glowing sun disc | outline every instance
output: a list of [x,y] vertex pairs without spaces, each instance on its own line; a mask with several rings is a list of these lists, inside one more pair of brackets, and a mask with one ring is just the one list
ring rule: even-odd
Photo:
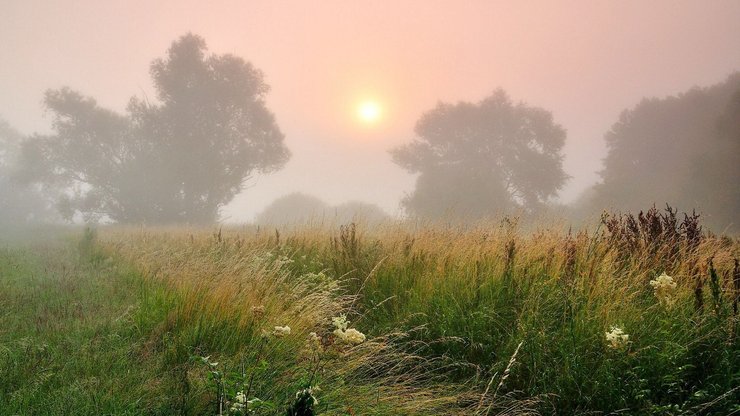
[[357,113],[358,117],[363,121],[367,123],[371,123],[377,121],[380,117],[382,113],[381,107],[377,102],[371,101],[367,101],[362,103],[358,106]]

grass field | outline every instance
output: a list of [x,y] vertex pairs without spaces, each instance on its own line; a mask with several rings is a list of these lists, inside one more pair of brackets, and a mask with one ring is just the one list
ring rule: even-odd
[[555,414],[740,414],[740,350],[737,303],[740,292],[740,245],[736,239],[702,232],[695,218],[678,219],[670,212],[651,211],[642,216],[606,216],[601,225],[575,233],[557,225],[526,229],[511,219],[472,227],[391,224],[381,227],[311,225],[279,229],[250,227],[215,229],[106,227],[25,244],[5,244],[0,257],[0,414],[118,414],[445,415]]

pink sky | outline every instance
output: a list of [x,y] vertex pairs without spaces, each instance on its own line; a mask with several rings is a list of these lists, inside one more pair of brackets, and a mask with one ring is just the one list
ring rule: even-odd
[[[278,196],[295,191],[311,193],[333,204],[352,199],[376,203],[395,214],[401,195],[413,189],[414,179],[390,162],[387,149],[411,139],[416,119],[439,101],[477,101],[501,86],[516,100],[547,108],[568,131],[565,169],[573,177],[560,196],[566,202],[595,181],[605,152],[603,136],[622,110],[635,104],[644,96],[666,96],[695,86],[715,84],[740,67],[740,1],[403,1],[193,1],[5,0],[0,8],[0,116],[24,133],[48,130],[49,118],[44,118],[41,103],[43,90],[67,85],[97,99],[104,106],[122,111],[131,95],[153,95],[148,70],[150,61],[163,55],[172,41],[189,30],[203,36],[213,52],[237,54],[263,70],[272,89],[268,99],[294,155],[284,170],[270,176],[253,178],[248,189],[223,211],[229,220],[247,220]],[[371,128],[359,124],[352,115],[358,100],[373,97],[385,106],[383,122]]]

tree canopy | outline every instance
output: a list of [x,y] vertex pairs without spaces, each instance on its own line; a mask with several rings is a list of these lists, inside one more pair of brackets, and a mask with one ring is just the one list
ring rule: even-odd
[[375,225],[389,220],[390,216],[378,206],[370,203],[355,201],[350,201],[334,206],[328,204],[317,197],[298,192],[278,197],[256,216],[256,223],[264,225],[292,225],[309,223],[344,224],[355,222],[363,223],[369,225]]
[[392,217],[381,208],[374,204],[361,201],[349,201],[330,208],[330,213],[333,214],[333,221],[337,224],[359,223],[369,226],[376,226],[384,223],[390,221]]
[[22,140],[22,135],[1,118],[0,120],[0,225],[16,225],[32,221],[43,221],[52,218],[48,203],[34,187],[26,186],[15,178],[15,173],[17,169],[19,150]]
[[22,174],[25,179],[65,189],[57,204],[64,216],[70,218],[80,214],[87,219],[106,218],[120,222],[177,223],[208,223],[217,220],[219,209],[241,191],[246,180],[255,172],[267,173],[282,167],[291,155],[284,145],[284,137],[264,100],[269,88],[258,69],[237,56],[209,54],[204,39],[189,33],[172,43],[166,57],[153,61],[150,70],[157,93],[157,102],[133,97],[123,115],[99,106],[96,101],[68,88],[46,91],[44,103],[53,116],[53,135],[36,135],[27,140],[22,151],[26,169]]
[[317,197],[298,192],[295,192],[278,198],[268,205],[256,218],[257,224],[270,225],[299,224],[303,222],[317,221],[321,221],[325,218],[329,205]]
[[735,73],[719,84],[708,88],[693,88],[681,94],[661,99],[656,98],[644,99],[633,108],[623,112],[606,136],[608,152],[601,175],[603,181],[595,187],[594,206],[599,209],[609,208],[629,210],[639,210],[651,204],[661,205],[667,203],[687,211],[694,209],[704,214],[706,222],[718,230],[723,230],[732,224],[738,225],[740,209],[740,136],[740,73]]
[[552,197],[564,184],[568,177],[563,170],[561,152],[566,136],[565,130],[553,121],[552,113],[523,103],[514,104],[503,90],[499,89],[478,103],[439,104],[420,118],[415,127],[417,138],[408,144],[392,150],[393,161],[408,171],[419,174],[415,190],[401,202],[410,214],[430,218],[482,218],[514,210],[536,211]]

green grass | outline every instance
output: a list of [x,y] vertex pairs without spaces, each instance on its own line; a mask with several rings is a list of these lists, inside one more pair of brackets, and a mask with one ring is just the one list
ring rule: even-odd
[[[215,414],[220,397],[210,370],[222,377],[225,409],[240,390],[269,404],[254,414],[285,414],[296,407],[296,391],[316,386],[317,415],[413,415],[622,414],[723,415],[740,413],[740,319],[731,304],[740,293],[734,282],[734,259],[740,257],[740,244],[731,238],[708,235],[695,245],[680,233],[629,236],[599,230],[572,235],[553,228],[524,233],[508,222],[471,229],[393,227],[372,232],[353,229],[298,229],[266,234],[257,230],[100,230],[69,239],[0,248],[0,414]],[[340,344],[332,333],[331,317],[347,312],[352,326],[367,334],[367,341],[354,347]],[[678,282],[670,305],[660,303],[648,282],[665,270]],[[604,335],[613,324],[622,327],[631,337],[625,348],[611,349]],[[323,341],[322,353],[308,351],[308,332],[317,332]],[[276,325],[290,325],[291,335],[280,338],[268,335]],[[204,356],[220,363],[210,369],[197,359]]]
[[[87,230],[81,237],[0,249],[0,311],[0,415],[88,415],[216,414],[220,406],[214,381],[198,357],[209,356],[220,364],[213,368],[224,379],[225,409],[239,390],[249,391],[249,398],[259,398],[265,405],[256,414],[285,414],[296,401],[296,392],[308,386],[320,388],[321,402],[315,409],[324,414],[400,415],[429,413],[426,411],[452,405],[460,387],[440,388],[428,379],[422,386],[417,383],[428,364],[379,338],[355,348],[329,344],[319,357],[306,351],[308,330],[318,331],[329,341],[330,326],[323,326],[344,304],[341,295],[327,291],[323,286],[335,287],[332,278],[302,285],[271,261],[242,261],[220,246],[208,246],[202,251],[190,251],[180,258],[183,272],[195,272],[198,279],[169,281],[154,278],[114,252],[102,250],[96,241],[96,234]],[[276,324],[290,324],[293,336],[282,338],[262,335]],[[258,298],[267,307],[266,318],[256,319],[245,300]],[[215,280],[236,270],[242,280],[225,286]],[[168,273],[178,274],[174,261],[182,252],[160,258],[170,265]],[[314,321],[312,308],[320,312],[318,325],[305,326]],[[217,299],[211,291],[220,291]]]
[[[333,259],[333,274],[372,273],[362,289],[363,318],[377,334],[396,328],[423,328],[413,333],[424,346],[423,355],[447,358],[459,367],[449,376],[456,381],[475,376],[485,381],[494,374],[502,372],[518,343],[524,343],[505,388],[521,392],[527,397],[547,397],[543,412],[555,411],[562,414],[626,412],[644,414],[740,414],[740,343],[738,335],[738,316],[733,315],[729,300],[738,293],[732,286],[732,256],[738,257],[738,243],[706,241],[705,254],[691,253],[676,257],[657,253],[645,259],[637,250],[626,265],[614,261],[616,247],[608,245],[608,235],[584,234],[576,242],[570,266],[564,256],[569,243],[562,235],[503,235],[487,240],[488,230],[474,230],[461,238],[452,231],[438,239],[438,246],[422,241],[431,237],[408,234],[405,247],[382,238],[357,239],[352,249],[330,249],[322,254]],[[696,310],[692,279],[710,280],[706,256],[724,258],[718,292],[724,294],[718,305],[715,294],[703,293],[704,302],[718,307]],[[680,285],[676,303],[670,307],[660,305],[647,282],[666,269],[677,277]],[[605,333],[611,325],[622,325],[630,335],[630,346],[622,351],[611,350],[605,341]],[[677,241],[665,246],[665,253],[684,243]],[[688,263],[705,266],[689,270]]]
[[[479,380],[481,386],[505,368],[518,343],[524,342],[504,389],[520,396],[545,398],[541,411],[565,414],[626,412],[646,414],[740,414],[740,353],[739,318],[732,310],[732,298],[740,294],[733,284],[733,258],[738,258],[738,243],[730,238],[707,238],[695,249],[680,237],[667,231],[660,236],[639,235],[640,244],[614,240],[608,232],[585,232],[573,237],[550,230],[523,235],[507,227],[468,230],[395,230],[390,234],[357,233],[349,228],[335,234],[332,244],[321,243],[328,238],[285,237],[283,251],[297,257],[308,256],[328,265],[330,275],[350,277],[350,291],[361,289],[359,317],[370,333],[379,334],[394,330],[410,331],[421,355],[448,360],[453,368],[445,374],[449,381]],[[672,306],[661,305],[648,282],[665,270],[676,277],[679,284]],[[608,346],[604,335],[613,324],[623,327],[630,336],[629,348],[615,351]],[[696,283],[704,281],[703,308],[696,308]],[[712,257],[717,270],[715,284],[707,261]]]
[[166,406],[162,406],[163,385],[159,357],[147,354],[147,339],[154,323],[163,319],[170,305],[150,302],[156,289],[129,271],[118,269],[110,260],[96,261],[81,255],[70,242],[57,241],[30,246],[0,249],[0,330],[0,415],[139,414],[168,413]]

